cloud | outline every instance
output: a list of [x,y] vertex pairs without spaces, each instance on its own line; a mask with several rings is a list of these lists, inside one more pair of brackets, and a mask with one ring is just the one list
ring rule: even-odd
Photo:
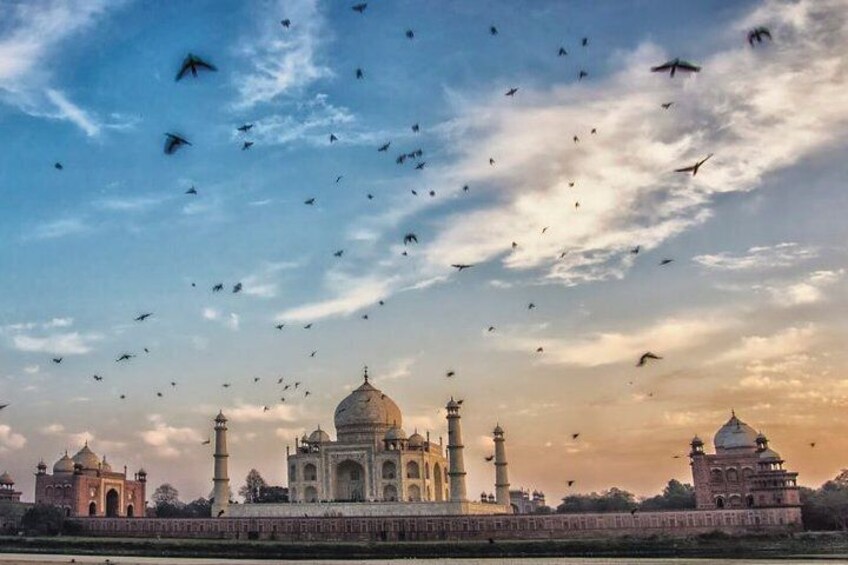
[[349,315],[364,307],[374,304],[387,295],[397,279],[380,280],[372,278],[358,278],[338,273],[331,272],[328,276],[327,285],[336,296],[330,299],[311,303],[289,309],[280,313],[276,317],[277,321],[311,321],[329,317]]
[[[323,15],[320,11],[317,0],[297,0],[288,2],[278,1],[275,8],[263,7],[255,20],[259,28],[243,39],[239,48],[239,54],[249,62],[249,71],[234,76],[234,83],[238,91],[238,99],[235,104],[237,108],[248,109],[258,104],[270,102],[282,95],[300,91],[317,80],[331,76],[331,70],[317,61],[321,39],[328,36]],[[277,18],[268,17],[268,13],[283,14],[293,22],[291,28],[283,31]]]
[[14,432],[10,426],[4,424],[0,424],[0,453],[6,453],[10,451],[23,448],[27,441],[25,437],[18,433]]
[[707,269],[727,271],[758,270],[788,267],[795,265],[805,260],[816,257],[818,253],[815,248],[801,246],[796,243],[783,243],[773,246],[751,247],[745,254],[737,255],[725,253],[698,255],[692,259]]
[[223,410],[229,420],[235,422],[291,422],[295,420],[294,409],[290,406],[282,404],[275,404],[268,406],[269,410],[266,411],[264,406],[260,404],[239,404],[233,407],[226,408]]
[[652,349],[660,355],[673,351],[685,350],[702,344],[709,337],[731,327],[735,323],[725,316],[716,314],[691,315],[665,319],[647,327],[626,332],[602,332],[576,339],[537,338],[512,335],[502,333],[495,340],[496,347],[503,349],[531,353],[539,346],[544,347],[544,353],[538,358],[541,363],[594,367],[624,362],[635,364],[641,354]]
[[780,285],[765,285],[764,287],[769,293],[775,303],[781,306],[796,306],[817,303],[825,299],[824,289],[834,284],[843,278],[845,271],[841,269],[837,271],[829,270],[816,271],[807,275],[802,279]]
[[79,355],[86,354],[92,351],[94,343],[102,339],[101,335],[93,333],[82,334],[78,332],[70,332],[41,337],[22,334],[12,336],[13,347],[19,351],[45,353],[60,355]]
[[139,435],[146,444],[155,448],[157,453],[164,458],[174,458],[180,455],[180,449],[184,446],[190,444],[200,444],[205,438],[197,431],[189,427],[176,427],[167,424],[161,415],[153,414],[148,418],[154,428],[140,432]]
[[156,207],[170,199],[168,195],[150,195],[146,196],[113,197],[99,200],[92,203],[96,208],[108,211],[133,212],[139,212],[148,210]]
[[65,433],[65,428],[62,424],[54,423],[41,428],[41,433],[45,435],[59,435]]
[[84,222],[82,218],[66,218],[43,223],[36,225],[25,239],[45,240],[46,239],[56,239],[88,232],[91,228]]
[[102,0],[79,0],[67,2],[38,1],[14,4],[4,10],[4,27],[0,29],[0,100],[34,116],[67,121],[79,127],[90,137],[98,135],[102,126],[96,117],[73,102],[60,90],[50,87],[50,73],[46,70],[56,65],[47,63],[52,58],[56,57],[59,46],[73,36],[89,28],[109,10],[124,3]]
[[203,309],[202,314],[203,318],[207,320],[217,320],[220,316],[220,312],[213,308],[207,307]]
[[73,318],[54,318],[43,325],[43,329],[63,328],[73,326]]
[[819,332],[817,327],[812,324],[800,327],[791,327],[769,336],[748,336],[743,338],[740,345],[726,352],[718,357],[717,362],[743,362],[762,361],[776,358],[804,353],[810,350]]
[[234,331],[238,331],[240,328],[240,316],[235,313],[230,313],[225,323],[228,328]]

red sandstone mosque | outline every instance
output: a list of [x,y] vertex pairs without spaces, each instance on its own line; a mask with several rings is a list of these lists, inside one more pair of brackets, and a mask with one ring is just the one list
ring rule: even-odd
[[121,472],[114,472],[104,456],[101,460],[89,447],[87,442],[82,449],[71,458],[66,452],[54,465],[52,474],[47,474],[47,465],[42,461],[37,465],[35,495],[35,504],[50,504],[64,509],[67,517],[143,517],[146,503],[146,472],[141,468],[132,479],[128,479],[126,468]]
[[733,411],[731,418],[718,431],[714,437],[715,454],[709,455],[704,453],[704,443],[697,435],[692,439],[690,456],[696,499],[696,509],[708,509],[800,506],[799,491],[797,485],[797,473],[788,471],[783,468],[784,461],[778,453],[770,448],[767,437],[740,420]]

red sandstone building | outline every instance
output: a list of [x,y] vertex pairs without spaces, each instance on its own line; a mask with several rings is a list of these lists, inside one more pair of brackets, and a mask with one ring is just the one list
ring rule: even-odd
[[141,468],[132,479],[127,479],[126,469],[122,472],[113,472],[105,457],[101,460],[86,444],[72,459],[67,453],[54,464],[52,475],[47,473],[47,465],[42,461],[37,465],[35,496],[35,504],[48,504],[64,508],[66,515],[72,517],[88,516],[107,517],[143,517],[145,506],[146,472]]
[[719,429],[714,438],[715,454],[705,454],[704,443],[698,436],[692,439],[690,456],[696,497],[696,508],[705,509],[800,506],[799,492],[796,481],[798,473],[786,471],[783,467],[784,461],[777,452],[770,448],[766,436],[744,423],[733,413],[731,418]]

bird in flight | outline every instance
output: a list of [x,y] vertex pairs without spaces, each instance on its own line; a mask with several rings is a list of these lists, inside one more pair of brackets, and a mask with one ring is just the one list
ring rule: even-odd
[[188,141],[179,135],[171,133],[165,133],[166,139],[164,149],[164,153],[168,155],[175,153],[178,149],[184,145],[193,145]]
[[364,72],[361,68],[357,68],[355,74],[356,78],[359,79],[363,79],[364,77]]
[[532,310],[532,309],[536,308],[536,305],[532,302],[528,304],[528,310]]
[[330,144],[331,143],[336,142],[338,139],[335,135],[331,133],[329,137]]
[[342,178],[345,176],[341,175],[338,175],[336,178],[335,183],[338,184]]
[[667,110],[675,103],[672,101],[670,102],[662,103],[661,106],[663,109]]
[[637,244],[637,246],[630,249],[630,253],[634,255],[638,254],[639,253],[641,248]]
[[193,77],[198,77],[198,70],[217,71],[217,68],[212,64],[191,53],[189,53],[185,58],[174,80],[179,81],[190,71]]
[[488,333],[495,331],[495,326],[489,326],[487,330]]
[[494,458],[494,455],[489,455],[484,458],[486,462],[492,462]]
[[572,433],[571,436],[573,440],[576,440],[580,435],[579,431],[578,433]]
[[93,379],[98,382],[102,381],[103,379],[103,377],[95,374],[94,376],[93,374]]
[[132,358],[136,356],[134,355],[129,353],[125,353],[120,356],[120,357],[116,359],[116,362],[128,361]]
[[358,12],[358,13],[363,14],[368,4],[366,3],[360,3],[353,6],[352,5],[352,10]]
[[313,325],[312,323],[309,323],[304,326],[304,329],[311,329]]
[[809,444],[811,448],[815,448],[816,446],[816,442],[812,442]]
[[8,402],[7,404],[0,404],[0,410],[4,409],[9,406]]
[[193,186],[184,193],[187,195],[197,195],[198,193],[195,187]]
[[53,363],[58,364],[62,363],[63,359],[63,357],[57,357],[59,358],[54,358],[52,359]]
[[404,245],[406,245],[410,243],[418,243],[418,241],[417,237],[415,233],[409,232],[411,233],[408,233],[404,236],[403,241]]
[[212,287],[212,291],[215,292],[219,292],[223,290],[223,283],[218,283]]
[[772,40],[771,34],[768,28],[762,26],[758,26],[748,32],[747,38],[750,45],[752,48],[754,46],[754,42],[761,43],[763,42],[763,38],[767,38],[768,40]]
[[280,22],[283,27],[287,29],[290,28],[291,24],[291,23],[290,19],[284,19]]
[[247,123],[240,126],[236,129],[240,132],[245,133],[252,129],[253,125],[252,123]]
[[558,51],[558,56],[560,56],[560,57],[568,55],[568,54],[565,48],[564,47],[560,47]]
[[664,266],[669,264],[673,262],[675,260],[670,258],[666,258],[662,260],[661,259],[660,266]]
[[416,123],[411,126],[411,128],[412,132],[417,133],[420,131],[420,127],[418,123]]
[[712,153],[703,159],[697,162],[693,165],[677,169],[675,169],[675,172],[682,172],[686,173],[691,172],[694,177],[702,165],[714,155]]
[[248,149],[254,145],[254,142],[250,141],[245,141],[244,143],[243,141],[242,149],[243,151]]
[[498,30],[496,26],[492,25],[489,29],[491,35],[493,36],[498,34]]
[[341,258],[344,252],[344,250],[342,249],[337,251],[332,254],[336,257]]
[[464,185],[462,188],[463,192],[468,192],[469,190],[469,185]]
[[232,293],[235,294],[240,293],[243,287],[243,286],[241,282],[240,282],[238,283],[237,283],[233,286]]
[[544,351],[543,346],[542,348],[541,346],[536,349],[536,353],[543,353]]
[[459,271],[461,272],[461,271],[472,267],[475,265],[469,264],[452,264],[451,266],[455,268]]
[[518,91],[519,89],[514,87],[512,88],[510,88],[505,94],[505,96],[509,96],[511,97],[515,95]]
[[494,166],[495,162],[496,161],[492,158],[489,158],[489,162],[490,166]]
[[378,148],[378,152],[386,152],[390,146],[390,144],[392,143],[388,142],[382,145]]
[[641,355],[638,362],[636,366],[639,367],[646,365],[649,360],[659,360],[663,358],[649,351]]
[[134,321],[140,322],[145,321],[145,320],[153,315],[153,313],[144,313],[135,318]]
[[201,445],[209,445],[211,443],[211,439],[208,439],[201,442]]
[[588,72],[584,70],[580,70],[578,76],[578,81],[581,81],[583,78],[588,77]]
[[54,165],[54,168],[57,170],[63,170],[63,166],[62,163],[58,162],[57,161]]
[[588,46],[589,39],[587,38],[589,37],[583,37],[581,41],[581,45],[585,47]]
[[314,205],[316,199],[313,197],[304,201],[304,204],[307,205]]
[[450,370],[446,372],[446,377],[450,378],[455,376],[455,374],[456,374],[454,370]]
[[317,350],[311,352],[310,357],[313,358],[316,356],[317,352]]
[[427,162],[423,161],[419,163],[418,163],[415,168],[417,170],[421,170],[425,167],[426,163]]
[[414,33],[412,29],[407,29],[405,33],[405,35],[409,40],[414,39]]
[[570,487],[575,483],[575,480],[568,480],[567,482],[567,486]]
[[686,72],[699,72],[702,68],[686,61],[676,58],[659,65],[650,68],[652,72],[669,72],[670,77],[674,77],[677,71]]

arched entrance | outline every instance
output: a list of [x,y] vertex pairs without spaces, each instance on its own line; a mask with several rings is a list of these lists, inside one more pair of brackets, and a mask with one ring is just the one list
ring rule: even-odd
[[88,515],[91,516],[96,516],[96,503],[92,501],[89,505],[88,511]]
[[106,495],[106,517],[117,517],[119,510],[119,496],[118,492],[114,489],[110,489]]
[[131,518],[134,517],[134,508],[132,504],[128,505],[126,513],[126,516]]
[[435,497],[436,501],[443,501],[443,487],[442,474],[440,466],[437,462],[433,468],[433,474],[435,485],[434,484]]
[[310,503],[318,502],[318,494],[317,489],[313,486],[307,486],[304,491],[304,501]]
[[398,497],[398,492],[396,487],[392,484],[384,485],[383,494],[383,499],[386,501],[397,501]]
[[365,501],[365,472],[363,467],[358,463],[347,459],[336,467],[334,500],[341,501]]

